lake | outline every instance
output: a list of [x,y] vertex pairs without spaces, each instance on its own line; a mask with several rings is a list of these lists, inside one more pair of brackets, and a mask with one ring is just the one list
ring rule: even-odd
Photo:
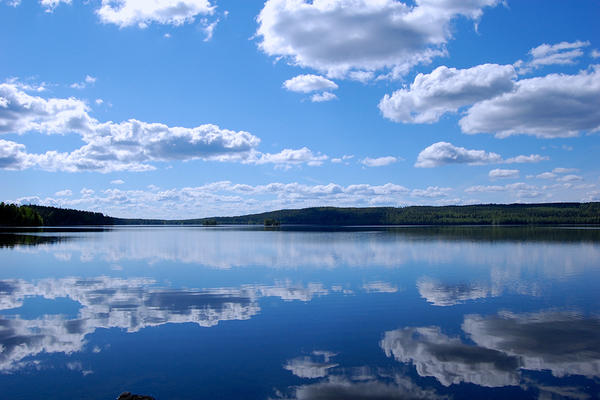
[[18,231],[3,229],[0,236],[0,399],[115,399],[123,390],[164,399],[390,399],[557,398],[592,399],[600,397],[600,230],[591,228],[453,227],[359,228],[327,229],[300,227],[268,230],[261,227],[110,227]]

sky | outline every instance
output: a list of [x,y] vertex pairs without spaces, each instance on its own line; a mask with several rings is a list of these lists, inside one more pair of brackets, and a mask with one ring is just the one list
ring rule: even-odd
[[178,218],[236,215],[280,209],[319,206],[387,206],[600,201],[600,1],[594,0],[127,0],[0,0],[0,201],[21,204],[37,204],[102,212],[115,217]]

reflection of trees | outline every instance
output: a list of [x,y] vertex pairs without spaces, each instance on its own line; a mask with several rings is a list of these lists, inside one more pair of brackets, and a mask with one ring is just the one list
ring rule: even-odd
[[420,376],[433,376],[446,386],[463,382],[492,387],[520,384],[521,378],[520,370],[550,370],[557,378],[569,375],[583,375],[589,378],[600,377],[600,319],[595,317],[583,317],[574,313],[554,312],[543,312],[535,314],[509,314],[487,317],[475,315],[466,316],[462,328],[476,344],[466,344],[459,339],[446,336],[438,327],[407,328],[386,332],[380,344],[385,353],[404,363],[414,363]]
[[0,310],[15,309],[22,306],[27,297],[38,296],[48,299],[68,298],[82,305],[78,316],[72,320],[59,315],[45,316],[30,320],[18,318],[0,318],[0,371],[9,371],[24,365],[24,358],[44,352],[49,353],[59,352],[70,353],[83,350],[85,336],[100,328],[120,328],[130,332],[135,332],[146,327],[162,325],[168,323],[194,323],[203,327],[211,327],[222,321],[237,320],[247,320],[261,311],[257,301],[260,297],[275,296],[287,300],[298,300],[307,301],[316,296],[327,294],[328,290],[319,284],[311,284],[307,286],[295,285],[289,282],[282,282],[273,286],[263,285],[249,285],[238,288],[222,288],[198,290],[171,290],[154,287],[154,280],[136,278],[126,279],[100,277],[92,279],[67,278],[63,279],[45,279],[34,284],[21,280],[0,281]]
[[35,246],[43,244],[49,244],[58,243],[62,241],[66,241],[68,238],[64,236],[46,236],[32,235],[14,234],[10,234],[0,233],[0,248],[12,248],[18,246]]

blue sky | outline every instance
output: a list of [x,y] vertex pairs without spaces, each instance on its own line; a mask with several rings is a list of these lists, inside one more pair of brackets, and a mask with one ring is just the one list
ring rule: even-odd
[[599,162],[600,98],[600,3],[595,0],[566,1],[430,0],[242,0],[0,0],[0,200],[93,210],[120,217],[181,218],[236,214],[311,206],[391,206],[600,200]]

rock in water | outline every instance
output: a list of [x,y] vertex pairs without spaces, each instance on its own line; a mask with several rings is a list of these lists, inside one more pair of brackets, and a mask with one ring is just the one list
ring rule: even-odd
[[133,394],[129,392],[122,392],[117,399],[118,400],[155,400],[155,398],[150,396],[141,395]]

